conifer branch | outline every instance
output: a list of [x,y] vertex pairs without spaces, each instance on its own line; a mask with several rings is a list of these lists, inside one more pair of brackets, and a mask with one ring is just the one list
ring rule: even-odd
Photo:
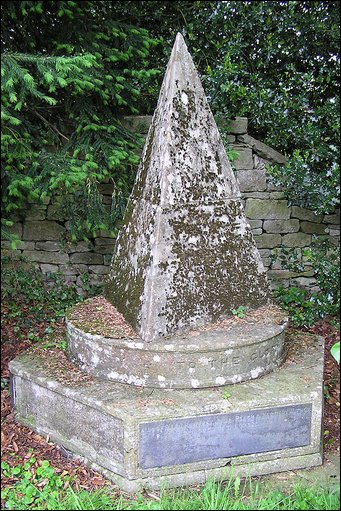
[[66,140],[69,141],[69,138],[62,133],[53,125],[45,118],[38,112],[34,109],[30,108],[31,112],[33,113],[46,124],[57,134]]

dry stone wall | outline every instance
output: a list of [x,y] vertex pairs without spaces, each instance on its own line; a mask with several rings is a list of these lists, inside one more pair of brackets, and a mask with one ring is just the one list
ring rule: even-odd
[[[238,151],[239,156],[233,163],[242,195],[246,214],[268,275],[273,286],[284,285],[299,285],[312,288],[316,285],[312,269],[308,261],[304,262],[304,249],[310,246],[314,234],[321,235],[328,235],[335,245],[340,243],[340,209],[336,209],[332,215],[315,215],[311,210],[289,205],[284,190],[273,185],[266,171],[266,164],[271,163],[285,163],[285,156],[247,134],[247,118],[239,117],[229,123],[229,133],[228,138],[232,149]],[[68,241],[68,219],[64,217],[58,206],[58,199],[47,199],[43,205],[30,204],[24,218],[16,217],[13,230],[22,240],[15,251],[9,252],[14,256],[21,254],[37,265],[44,274],[59,273],[69,282],[74,282],[81,291],[85,281],[94,285],[102,283],[108,271],[113,251],[114,239],[103,235],[85,242],[72,243]],[[303,272],[295,272],[282,269],[279,259],[274,259],[275,254],[279,255],[286,247],[295,248],[304,265]],[[146,134],[151,120],[150,116],[126,118],[124,122],[129,129]],[[110,206],[113,187],[109,182],[100,185],[104,205]],[[8,255],[8,242],[2,242],[2,255]]]

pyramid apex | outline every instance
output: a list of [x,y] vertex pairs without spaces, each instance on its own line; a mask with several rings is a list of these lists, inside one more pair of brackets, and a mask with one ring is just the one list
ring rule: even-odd
[[175,44],[184,44],[186,47],[186,45],[183,35],[179,32],[177,32],[175,40]]

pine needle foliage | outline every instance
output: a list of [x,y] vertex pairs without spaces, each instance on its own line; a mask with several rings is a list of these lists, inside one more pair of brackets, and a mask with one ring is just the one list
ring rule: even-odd
[[[28,202],[44,201],[47,196],[59,195],[63,206],[70,215],[71,236],[73,240],[94,236],[101,230],[115,232],[117,221],[121,216],[134,179],[135,166],[138,161],[137,150],[141,144],[141,139],[126,130],[121,123],[122,116],[137,113],[142,91],[150,79],[158,74],[157,69],[149,69],[148,52],[157,42],[149,36],[147,30],[130,25],[116,19],[110,2],[36,1],[2,2],[1,74],[2,88],[1,104],[2,138],[1,146],[3,158],[2,175],[2,223],[8,226],[11,215],[25,211]],[[101,202],[97,185],[108,180],[114,184],[113,204],[107,208]]]

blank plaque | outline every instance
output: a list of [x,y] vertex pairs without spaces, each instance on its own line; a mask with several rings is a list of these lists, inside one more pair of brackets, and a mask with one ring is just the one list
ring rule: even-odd
[[252,410],[243,412],[209,415],[196,417],[147,422],[140,424],[140,438],[139,461],[140,467],[144,469],[158,467],[178,465],[212,459],[223,458],[305,446],[310,443],[312,404],[302,404]]

